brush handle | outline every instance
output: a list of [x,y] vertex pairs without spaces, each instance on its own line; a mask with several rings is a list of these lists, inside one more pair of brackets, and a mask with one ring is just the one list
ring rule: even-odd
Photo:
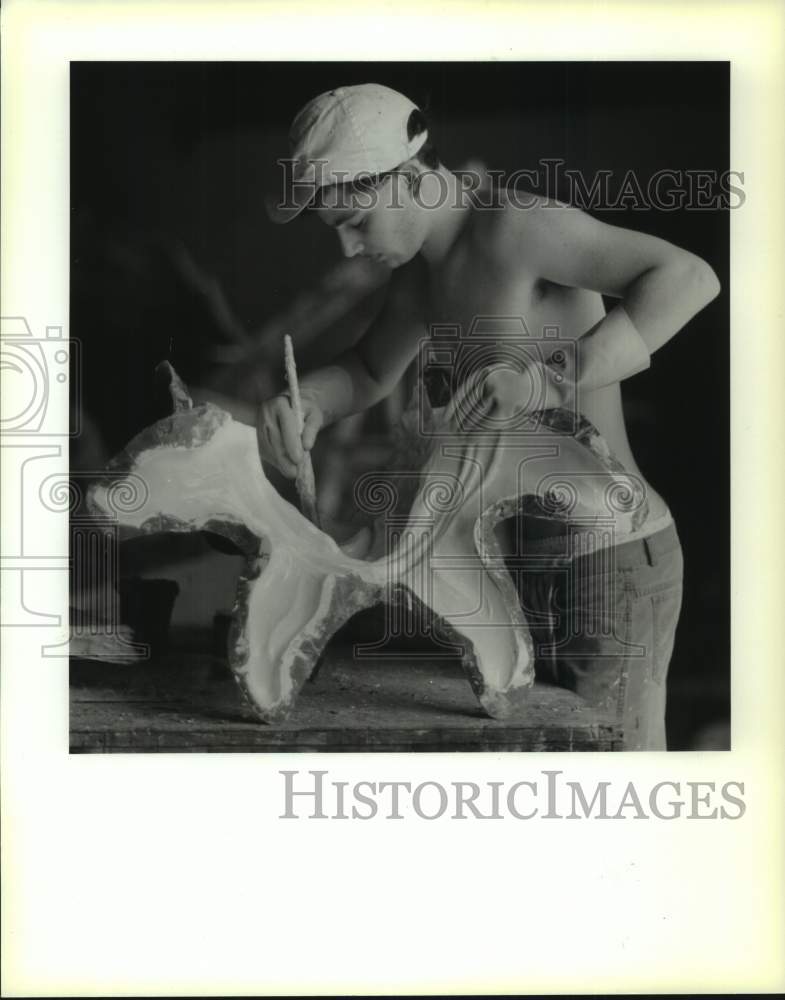
[[[315,480],[310,453],[304,450],[304,456],[298,467],[295,483],[303,513],[313,523],[320,527],[320,520],[317,506]],[[286,377],[289,388],[292,407],[297,421],[298,433],[301,437],[304,427],[304,419],[292,341],[290,335],[285,335],[284,342]]]

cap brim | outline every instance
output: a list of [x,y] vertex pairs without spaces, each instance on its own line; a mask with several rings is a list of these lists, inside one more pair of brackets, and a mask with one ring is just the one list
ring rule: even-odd
[[288,198],[283,202],[279,196],[271,195],[265,198],[265,208],[268,216],[273,223],[278,224],[288,223],[301,214],[304,209],[315,199],[316,190],[304,190],[301,186],[292,191]]

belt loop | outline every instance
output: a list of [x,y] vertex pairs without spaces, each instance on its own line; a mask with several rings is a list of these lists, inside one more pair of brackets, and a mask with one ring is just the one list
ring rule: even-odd
[[650,542],[650,537],[643,538],[643,543],[647,558],[648,564],[654,567],[657,563],[657,555],[654,547]]

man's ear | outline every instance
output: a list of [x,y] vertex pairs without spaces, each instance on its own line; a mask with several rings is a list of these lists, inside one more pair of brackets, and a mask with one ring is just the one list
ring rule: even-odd
[[422,173],[417,164],[410,160],[399,168],[399,172],[403,175],[407,189],[413,197],[417,197],[422,179]]

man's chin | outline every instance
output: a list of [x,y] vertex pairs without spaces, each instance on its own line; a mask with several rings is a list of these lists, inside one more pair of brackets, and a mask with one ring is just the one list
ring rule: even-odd
[[417,249],[409,254],[392,254],[385,256],[383,262],[386,267],[393,269],[398,268],[408,263],[416,257],[418,252]]

